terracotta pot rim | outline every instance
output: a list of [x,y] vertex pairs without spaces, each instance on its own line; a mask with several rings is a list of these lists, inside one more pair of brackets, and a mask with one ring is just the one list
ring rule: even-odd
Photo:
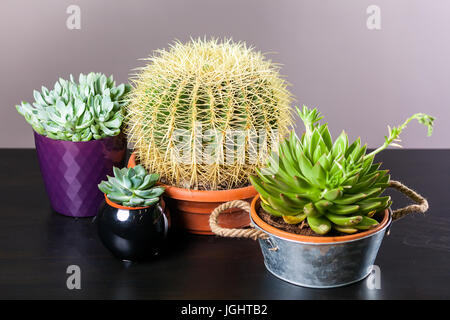
[[129,207],[120,205],[112,201],[108,198],[106,194],[104,194],[105,200],[107,204],[115,208],[126,210],[137,210],[146,209],[150,207],[152,206],[138,207]]
[[387,226],[391,220],[389,209],[385,209],[385,213],[382,221],[376,228],[369,230],[349,235],[341,236],[336,236],[332,237],[328,236],[307,236],[295,234],[279,229],[267,223],[261,219],[257,213],[256,207],[260,200],[259,194],[252,199],[251,208],[251,218],[256,225],[261,229],[270,233],[280,238],[298,242],[316,244],[326,244],[358,240],[366,237],[378,232],[387,227]]
[[[180,200],[202,202],[223,202],[235,200],[239,200],[248,199],[252,198],[257,195],[257,191],[252,185],[245,187],[226,190],[197,190],[181,188],[174,186],[158,183],[165,188],[165,195],[171,198]],[[130,157],[128,163],[128,167],[134,167],[136,164],[136,154],[133,152]]]

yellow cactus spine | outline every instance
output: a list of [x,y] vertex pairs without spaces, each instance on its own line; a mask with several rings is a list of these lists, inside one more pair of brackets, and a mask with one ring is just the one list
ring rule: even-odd
[[159,173],[164,183],[190,189],[213,190],[231,189],[248,185],[248,176],[265,163],[266,155],[263,151],[270,151],[280,138],[286,134],[291,124],[290,105],[292,97],[287,88],[287,83],[279,74],[279,66],[266,59],[264,55],[240,42],[198,39],[184,44],[177,41],[166,50],[158,50],[148,60],[148,64],[140,70],[132,80],[133,89],[131,93],[127,113],[127,134],[134,147],[138,160],[148,171]]

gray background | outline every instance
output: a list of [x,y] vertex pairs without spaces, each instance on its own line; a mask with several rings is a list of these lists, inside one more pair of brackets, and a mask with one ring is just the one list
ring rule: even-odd
[[[425,129],[416,123],[410,125],[402,136],[404,148],[450,148],[450,128],[448,124],[450,100],[450,1],[374,0],[310,1],[280,0],[194,0],[190,1],[172,0],[139,1],[73,0],[1,0],[0,5],[0,98],[0,147],[34,147],[32,131],[23,118],[17,114],[14,106],[22,100],[32,101],[32,90],[45,86],[52,87],[58,77],[67,78],[70,73],[96,71],[114,75],[119,82],[126,82],[133,69],[144,64],[137,59],[146,57],[155,49],[165,47],[175,39],[185,41],[191,37],[203,36],[232,37],[236,40],[242,40],[264,52],[277,52],[268,56],[283,65],[282,72],[291,84],[298,103],[317,107],[324,113],[335,137],[344,128],[353,139],[359,136],[372,148],[382,144],[387,124],[396,125],[414,112],[426,112],[437,118],[434,136],[427,138]],[[371,3],[381,7],[381,30],[371,31],[366,28],[366,9]],[[66,29],[67,8],[71,3],[81,6],[81,30]]]

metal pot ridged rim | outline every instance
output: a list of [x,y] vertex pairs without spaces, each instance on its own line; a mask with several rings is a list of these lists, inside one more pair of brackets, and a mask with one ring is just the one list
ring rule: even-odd
[[307,288],[318,289],[324,289],[337,288],[347,286],[358,282],[366,278],[371,274],[371,270],[358,279],[354,280],[344,283],[336,285],[314,285],[303,283],[297,282],[281,276],[272,270],[264,260],[264,264],[266,268],[272,275],[281,280],[294,285],[303,287]]
[[368,234],[364,234],[365,232],[359,233],[363,236],[353,239],[340,241],[339,236],[333,238],[336,239],[337,237],[337,241],[321,242],[314,242],[295,240],[283,237],[279,235],[274,234],[271,232],[263,228],[254,221],[252,214],[254,211],[256,215],[257,214],[255,209],[256,203],[259,199],[259,195],[253,199],[250,214],[249,214],[252,225],[257,229],[271,236],[279,239],[285,241],[302,244],[313,245],[327,245],[347,243],[361,240],[378,234],[388,229],[392,223],[392,212],[390,208],[386,209],[388,217],[385,222],[383,218],[384,225],[378,230],[374,232]]

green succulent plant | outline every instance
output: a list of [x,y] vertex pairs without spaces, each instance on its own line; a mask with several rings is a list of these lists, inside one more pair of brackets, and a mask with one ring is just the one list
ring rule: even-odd
[[116,86],[112,76],[108,77],[100,73],[89,73],[88,75],[80,74],[78,84],[70,74],[70,80],[59,79],[55,84],[52,91],[43,86],[41,92],[34,90],[34,96],[35,102],[32,104],[24,102],[16,106],[17,111],[21,114],[37,133],[57,140],[80,141],[88,141],[92,139],[99,139],[109,136],[114,136],[120,133],[124,114],[123,108],[126,104],[125,97],[131,88],[127,83]]
[[[242,187],[248,185],[248,176],[254,173],[257,167],[264,164],[267,154],[252,159],[253,151],[250,141],[256,137],[264,141],[261,148],[269,150],[287,133],[291,123],[290,104],[292,97],[287,88],[287,82],[279,75],[279,66],[266,59],[263,54],[245,45],[228,40],[223,41],[198,39],[185,43],[176,42],[167,50],[158,50],[154,56],[148,58],[149,62],[133,79],[133,88],[130,94],[130,103],[127,107],[127,139],[133,143],[137,159],[148,171],[161,173],[161,180],[165,183],[187,189],[220,190]],[[233,144],[228,133],[245,133],[245,139]],[[203,157],[205,150],[212,150],[210,159]],[[236,155],[234,162],[224,158],[231,154]],[[187,138],[180,144],[181,133]],[[189,147],[189,152],[183,152],[185,146]]]
[[333,142],[327,125],[317,123],[324,117],[315,109],[311,110],[304,106],[296,109],[305,126],[306,130],[300,139],[293,131],[279,146],[278,153],[272,153],[265,168],[257,170],[257,175],[249,178],[260,195],[262,208],[269,214],[283,218],[286,223],[296,224],[306,220],[310,228],[319,235],[327,234],[332,229],[345,233],[353,233],[375,227],[379,223],[371,217],[377,212],[391,206],[391,197],[381,195],[389,185],[390,177],[388,170],[379,170],[381,163],[373,163],[375,155],[398,140],[400,134],[409,122],[415,119],[428,127],[428,135],[431,135],[434,118],[422,113],[414,114],[398,127],[389,128],[389,135],[385,137],[385,143],[373,152],[366,154],[366,145],[362,145],[359,138],[350,145],[345,131]]
[[142,165],[138,165],[133,168],[126,168],[120,169],[113,167],[114,177],[107,176],[108,181],[102,181],[98,186],[101,191],[112,201],[127,207],[138,207],[149,206],[159,202],[159,197],[164,193],[164,187],[159,186],[155,186],[159,178],[159,174],[148,174]]

